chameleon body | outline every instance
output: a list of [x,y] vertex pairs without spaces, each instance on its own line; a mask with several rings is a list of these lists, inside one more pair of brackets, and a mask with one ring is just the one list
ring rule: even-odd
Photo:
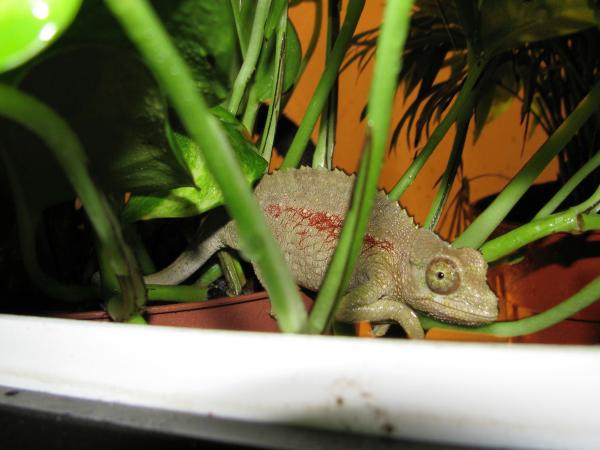
[[[486,283],[487,264],[479,252],[469,248],[455,249],[432,232],[418,227],[397,202],[389,201],[383,192],[378,191],[362,248],[346,294],[341,299],[335,315],[337,320],[349,323],[366,320],[378,324],[399,323],[410,337],[421,338],[424,334],[415,310],[424,312],[440,320],[461,324],[477,325],[494,321],[497,317],[497,298]],[[276,240],[281,247],[292,274],[299,285],[311,290],[319,290],[338,240],[344,218],[350,204],[354,178],[336,170],[302,168],[282,171],[264,177],[255,189],[255,194]],[[235,223],[230,222],[206,240],[194,244],[172,264],[161,272],[146,277],[146,282],[157,284],[175,284],[184,280],[202,265],[213,253],[224,247],[239,248]],[[381,326],[378,333],[388,328]]]

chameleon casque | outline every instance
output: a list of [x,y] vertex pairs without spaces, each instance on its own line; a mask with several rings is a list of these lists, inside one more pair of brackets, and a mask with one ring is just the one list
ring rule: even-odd
[[[497,317],[497,298],[486,282],[487,265],[480,253],[472,248],[455,249],[432,232],[418,227],[397,202],[389,201],[383,192],[378,191],[364,242],[347,291],[340,301],[335,316],[337,320],[350,323],[365,320],[377,324],[397,323],[403,327],[409,337],[422,338],[424,333],[415,311],[420,311],[441,320],[459,324],[476,325],[494,321]],[[312,291],[319,289],[337,243],[346,212],[350,206],[354,177],[337,170],[333,171],[303,167],[299,169],[284,170],[263,177],[255,190],[255,194],[276,240],[279,244],[297,284]],[[202,242],[196,243],[183,253],[168,268],[144,278],[148,284],[176,284],[184,280],[200,267],[214,253],[224,247],[239,248],[236,227],[233,220]],[[378,334],[385,333],[387,326],[380,326]]]

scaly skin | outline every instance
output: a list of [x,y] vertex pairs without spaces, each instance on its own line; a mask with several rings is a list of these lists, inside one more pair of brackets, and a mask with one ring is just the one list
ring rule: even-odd
[[[424,312],[438,319],[454,323],[476,325],[494,321],[497,316],[497,299],[486,283],[487,265],[478,251],[469,248],[455,249],[432,232],[417,227],[397,202],[390,202],[383,192],[379,191],[361,251],[347,292],[343,297],[336,312],[336,319],[345,322],[367,320],[377,324],[399,323],[410,337],[422,338],[424,334],[414,310]],[[300,286],[313,290],[319,289],[336,245],[346,212],[349,206],[354,178],[341,172],[321,169],[303,168],[283,171],[264,177],[255,190],[255,194],[296,281]],[[239,249],[235,225],[231,222],[202,243],[197,243],[166,269],[146,278],[147,283],[174,284],[186,279],[217,250],[226,246]],[[385,333],[387,326],[375,328],[378,335]]]

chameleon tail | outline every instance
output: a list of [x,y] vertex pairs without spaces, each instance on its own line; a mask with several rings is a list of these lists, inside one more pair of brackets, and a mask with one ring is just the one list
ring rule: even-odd
[[177,257],[170,265],[158,272],[145,276],[144,280],[146,284],[171,285],[175,285],[184,281],[196,271],[217,251],[225,246],[224,239],[225,226],[203,241],[202,233],[199,233],[190,244],[186,250]]

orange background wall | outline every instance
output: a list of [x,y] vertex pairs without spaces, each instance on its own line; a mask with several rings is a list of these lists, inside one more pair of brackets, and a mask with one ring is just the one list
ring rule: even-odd
[[[546,138],[542,130],[537,130],[522,150],[523,129],[519,123],[520,104],[516,100],[504,114],[486,127],[476,144],[472,143],[472,133],[468,137],[463,156],[464,175],[469,179],[482,174],[500,174],[505,176],[481,177],[470,183],[470,200],[472,201],[501,190],[506,183],[506,178],[514,175]],[[358,72],[357,65],[353,64],[340,76],[339,112],[334,165],[348,172],[356,171],[364,133],[364,123],[360,122],[360,112],[366,103],[372,72],[372,65],[362,72]],[[451,147],[454,133],[452,129],[423,169],[418,177],[401,199],[401,203],[420,224],[424,221],[436,191],[435,183],[443,173]],[[284,112],[298,124],[301,120],[324,67],[326,15],[324,10],[319,43],[307,68]],[[413,159],[415,150],[406,146],[406,135],[402,134],[395,149],[386,159],[379,186],[387,191],[391,189]],[[290,16],[299,34],[303,50],[307,48],[315,18],[315,2],[302,2],[290,10]],[[381,21],[385,0],[368,0],[357,28],[357,33],[378,26]],[[547,168],[540,177],[538,182],[556,179],[557,167],[555,162]],[[396,97],[392,126],[399,120],[403,110],[402,94]],[[454,197],[460,183],[456,182],[450,195]],[[448,222],[440,230],[441,235],[446,235]],[[312,137],[316,143],[316,131]]]

